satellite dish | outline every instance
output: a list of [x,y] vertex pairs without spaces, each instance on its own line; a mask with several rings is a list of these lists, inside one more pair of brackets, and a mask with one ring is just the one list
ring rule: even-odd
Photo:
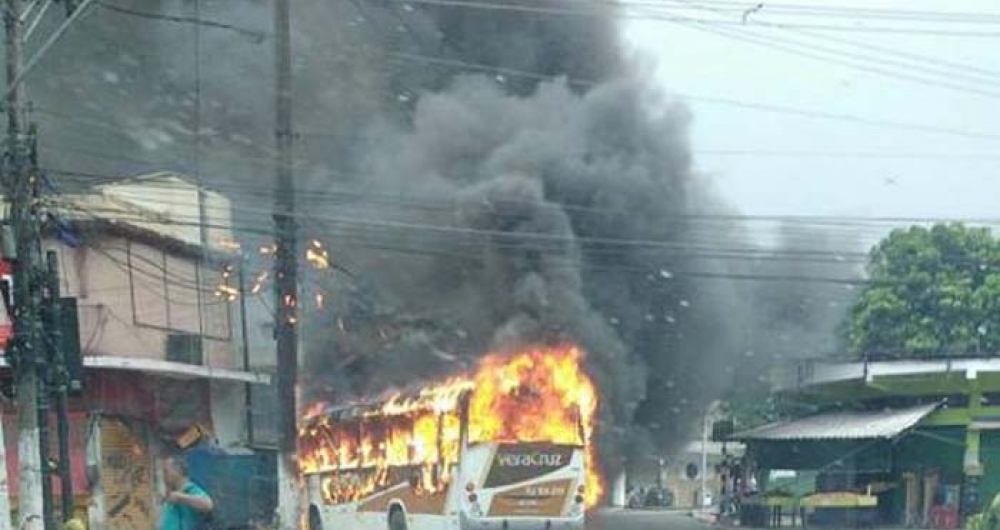
[[690,463],[686,466],[685,473],[688,478],[692,480],[699,476],[699,468],[697,464],[693,463]]

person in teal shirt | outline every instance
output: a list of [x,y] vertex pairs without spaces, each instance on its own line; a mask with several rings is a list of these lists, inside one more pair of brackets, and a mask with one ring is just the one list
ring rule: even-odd
[[169,457],[163,461],[163,476],[167,490],[161,510],[160,530],[202,530],[202,523],[208,520],[214,507],[212,499],[204,490],[190,480],[187,465],[183,459],[176,457]]

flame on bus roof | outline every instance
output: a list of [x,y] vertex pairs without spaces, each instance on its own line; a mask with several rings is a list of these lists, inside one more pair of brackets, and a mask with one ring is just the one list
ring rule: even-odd
[[335,481],[323,490],[332,501],[345,502],[363,498],[390,480],[390,468],[422,467],[419,488],[430,493],[441,491],[450,481],[449,472],[458,459],[460,434],[459,408],[464,395],[469,399],[469,439],[471,443],[492,442],[510,443],[535,442],[585,446],[587,477],[585,493],[587,506],[595,506],[604,492],[604,483],[597,469],[597,457],[593,439],[598,402],[596,387],[583,368],[583,353],[575,345],[532,347],[484,356],[472,374],[452,378],[409,392],[398,392],[382,400],[331,408],[323,404],[315,404],[307,410],[300,432],[300,467],[303,472],[366,470],[349,480]]

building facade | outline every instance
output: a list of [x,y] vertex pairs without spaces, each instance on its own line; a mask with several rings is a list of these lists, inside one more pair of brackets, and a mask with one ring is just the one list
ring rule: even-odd
[[842,363],[806,362],[783,376],[778,390],[784,398],[813,405],[815,414],[735,434],[733,438],[745,441],[760,471],[780,469],[808,472],[814,479],[811,490],[815,496],[844,492],[855,494],[857,502],[870,503],[869,516],[883,523],[945,527],[956,526],[1000,492],[1000,358],[959,358],[922,360],[866,361]]
[[[58,254],[62,295],[76,299],[78,336],[83,356],[84,384],[82,393],[70,401],[72,484],[78,515],[85,517],[91,530],[146,530],[156,525],[160,484],[157,462],[162,455],[206,443],[225,451],[244,450],[249,431],[246,395],[253,386],[267,386],[270,377],[249,369],[240,344],[238,290],[233,272],[239,257],[224,251],[223,241],[231,241],[228,200],[216,193],[205,193],[200,208],[198,188],[175,174],[158,174],[100,187],[79,195],[61,196],[53,212],[61,222],[61,230],[49,232],[42,246]],[[17,410],[9,403],[4,409],[4,433],[11,507],[18,507]],[[13,387],[12,374],[5,368],[0,375],[0,388],[8,394]],[[15,514],[15,524],[24,518]]]

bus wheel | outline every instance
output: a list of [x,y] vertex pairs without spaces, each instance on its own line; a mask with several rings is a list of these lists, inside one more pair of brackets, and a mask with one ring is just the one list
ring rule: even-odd
[[388,521],[389,530],[407,530],[407,521],[403,509],[399,506],[395,504],[390,510]]
[[318,509],[314,506],[310,506],[309,513],[308,526],[309,530],[322,530],[322,523]]

